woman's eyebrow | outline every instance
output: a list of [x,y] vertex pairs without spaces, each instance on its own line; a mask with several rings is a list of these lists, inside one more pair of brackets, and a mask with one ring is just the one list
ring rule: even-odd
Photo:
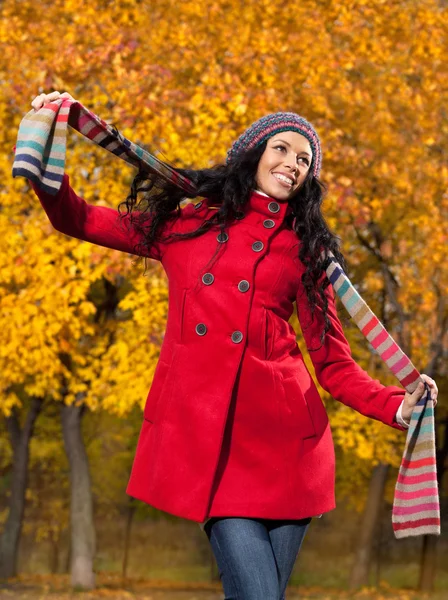
[[[286,144],[287,146],[291,147],[291,145],[290,143],[286,141],[281,139],[276,139],[278,140],[274,140],[274,142],[277,141],[279,141]],[[307,151],[303,150],[298,153],[299,154],[306,154],[307,156],[311,156]]]

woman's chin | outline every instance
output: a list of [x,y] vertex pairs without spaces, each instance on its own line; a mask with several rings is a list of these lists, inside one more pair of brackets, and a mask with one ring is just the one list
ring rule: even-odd
[[271,186],[265,193],[269,195],[271,197],[279,201],[287,201],[291,194],[291,191],[285,188],[280,189],[276,186]]

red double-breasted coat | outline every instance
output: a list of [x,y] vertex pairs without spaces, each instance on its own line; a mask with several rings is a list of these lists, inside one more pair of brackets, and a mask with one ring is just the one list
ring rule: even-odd
[[[299,239],[285,220],[289,205],[254,191],[244,213],[228,229],[228,233],[217,240],[217,229],[193,239],[154,244],[150,257],[161,261],[169,280],[169,306],[167,327],[157,367],[144,410],[143,422],[127,492],[132,496],[166,512],[200,522],[211,516],[236,516],[297,519],[318,515],[334,508],[335,455],[326,410],[296,342],[296,334],[288,322],[295,302],[307,347],[318,347],[323,317],[318,311],[313,324],[301,280],[304,267],[298,258]],[[311,354],[317,380],[331,396],[365,415],[402,430],[394,417],[406,391],[398,386],[385,386],[370,377],[353,359],[335,308],[332,286],[327,288],[331,326],[322,349]],[[56,198],[34,188],[54,227],[64,234],[126,252],[133,252],[137,234],[119,226],[117,210],[88,204],[71,189],[67,175]],[[195,206],[189,203],[167,228],[177,231],[193,231],[214,211],[206,199]],[[209,263],[218,244],[219,251],[215,260]]]

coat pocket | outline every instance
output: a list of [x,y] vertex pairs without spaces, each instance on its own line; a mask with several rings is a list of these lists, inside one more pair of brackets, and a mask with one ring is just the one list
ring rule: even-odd
[[316,436],[316,431],[310,410],[302,391],[297,377],[289,377],[282,380],[282,384],[284,392],[286,406],[292,420],[296,427],[298,433],[303,439]]
[[185,332],[184,334],[185,324],[185,316],[187,297],[187,289],[183,289],[182,293],[181,300],[179,315],[179,325],[180,334],[179,336],[180,342],[181,344],[184,340]]
[[264,314],[262,330],[263,341],[264,355],[264,360],[269,360],[272,355],[274,347],[274,329],[273,320],[268,310],[264,307]]
[[151,386],[147,398],[144,409],[144,418],[152,423],[153,423],[155,418],[157,407],[159,400],[163,395],[167,385],[169,370],[169,366],[166,362],[159,360],[156,368]]

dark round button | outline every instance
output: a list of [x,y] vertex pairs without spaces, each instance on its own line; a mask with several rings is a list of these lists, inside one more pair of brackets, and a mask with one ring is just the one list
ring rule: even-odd
[[253,251],[258,252],[259,252],[264,249],[264,245],[261,241],[257,241],[253,243],[252,246]]
[[195,206],[195,209],[199,209],[202,206],[203,202],[204,201],[202,201],[198,202]]
[[263,221],[263,226],[268,229],[272,228],[275,226],[275,222],[271,219],[267,219]]
[[211,285],[214,281],[214,275],[210,273],[205,273],[202,277],[202,282],[206,285]]
[[201,323],[197,324],[195,329],[197,334],[201,336],[205,335],[207,331],[207,328],[205,324]]
[[223,233],[218,234],[217,238],[218,242],[223,243],[228,241],[229,237],[227,233],[221,232]]
[[245,215],[243,211],[236,211],[234,216],[235,218],[235,219],[239,220],[243,219]]
[[249,290],[250,285],[248,281],[246,280],[241,280],[238,284],[238,288],[240,292],[245,292]]
[[270,212],[274,213],[278,213],[280,210],[280,205],[276,202],[271,202],[268,204],[268,208]]
[[242,341],[243,337],[243,335],[241,331],[234,331],[232,334],[231,338],[234,343],[239,343]]

